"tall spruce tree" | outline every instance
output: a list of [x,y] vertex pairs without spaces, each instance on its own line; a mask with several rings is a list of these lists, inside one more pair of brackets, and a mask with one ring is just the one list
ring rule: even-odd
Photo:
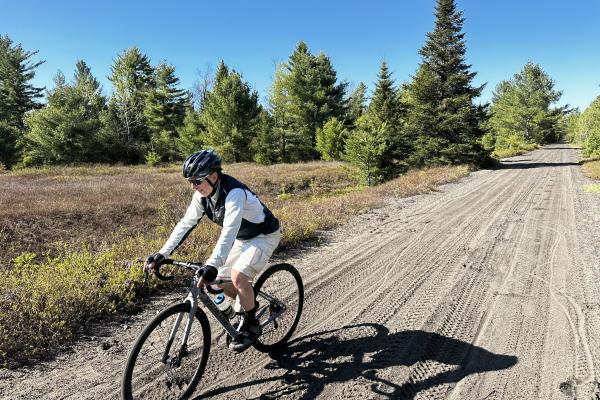
[[252,90],[247,82],[243,81],[242,76],[234,70],[230,71],[222,60],[217,70],[213,89],[207,94],[200,120],[206,129],[206,144],[216,149],[225,160],[236,162],[252,160],[253,156],[250,145],[256,135],[261,107],[258,103],[258,93]]
[[163,161],[173,161],[179,157],[177,147],[178,129],[184,122],[186,105],[190,103],[190,97],[189,93],[177,87],[179,83],[179,79],[175,74],[175,68],[163,62],[158,65],[154,71],[154,77],[155,87],[149,89],[146,98],[144,111],[144,115],[146,119],[150,137],[150,151],[155,157],[159,157]]
[[64,75],[59,72],[55,78],[55,88],[47,93],[48,102],[45,107],[28,115],[25,120],[30,130],[26,133],[25,139],[24,164],[48,164],[82,162],[104,161],[103,145],[100,133],[102,127],[101,116],[106,106],[106,100],[102,93],[101,86],[84,61],[79,60],[77,64],[74,79],[71,84],[66,83]]
[[411,141],[406,137],[403,125],[404,110],[399,101],[393,79],[387,64],[384,60],[381,65],[372,99],[367,110],[368,117],[372,126],[377,127],[377,131],[387,133],[383,139],[385,149],[381,156],[377,161],[378,168],[382,173],[384,177],[388,179],[405,170],[407,165],[407,160],[410,154],[411,146]]
[[410,85],[408,94],[409,106],[407,118],[407,131],[415,141],[415,149],[411,162],[419,166],[437,164],[478,163],[483,162],[487,155],[480,142],[484,132],[482,125],[486,118],[485,107],[477,105],[473,102],[482,92],[484,85],[477,87],[471,85],[476,73],[470,71],[471,66],[465,63],[466,46],[462,29],[464,21],[461,11],[456,10],[454,0],[437,0],[435,11],[436,20],[434,30],[427,34],[427,42],[420,51],[422,61]]
[[109,78],[114,88],[109,104],[110,116],[105,122],[106,136],[110,139],[113,156],[116,161],[136,163],[142,161],[149,146],[150,138],[149,129],[144,113],[145,102],[149,91],[155,87],[154,74],[149,58],[136,47],[131,47],[118,56],[111,69],[112,73]]
[[36,87],[29,82],[34,78],[36,68],[41,65],[44,61],[35,62],[30,59],[37,54],[37,51],[25,51],[20,44],[15,45],[11,39],[7,36],[0,35],[0,164],[9,168],[19,159],[20,155],[22,138],[25,132],[25,125],[24,118],[26,113],[41,106],[37,99],[42,97],[43,88]]

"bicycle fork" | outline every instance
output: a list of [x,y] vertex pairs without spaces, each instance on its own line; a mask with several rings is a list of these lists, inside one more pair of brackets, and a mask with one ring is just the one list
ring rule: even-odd
[[169,364],[169,366],[177,368],[181,365],[181,360],[186,354],[187,340],[188,340],[192,325],[197,309],[197,303],[196,296],[192,290],[185,301],[190,303],[190,309],[186,323],[184,333],[181,338],[179,351],[175,357],[169,357],[170,351],[184,316],[181,312],[177,317],[174,323],[162,357],[163,364]]

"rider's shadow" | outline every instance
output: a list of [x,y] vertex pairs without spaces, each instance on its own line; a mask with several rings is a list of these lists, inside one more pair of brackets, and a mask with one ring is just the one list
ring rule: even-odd
[[[271,355],[274,360],[265,367],[284,371],[281,375],[214,389],[200,396],[204,398],[226,394],[232,391],[270,382],[282,381],[281,385],[272,386],[256,399],[268,399],[289,396],[304,400],[317,399],[327,385],[352,381],[363,387],[361,393],[370,398],[413,399],[416,394],[440,385],[456,383],[471,374],[510,368],[517,363],[517,356],[496,354],[472,344],[433,333],[417,330],[392,333],[383,325],[366,323],[317,333],[299,338],[290,343],[287,348]],[[379,377],[379,370],[385,370],[386,379]],[[401,366],[413,366],[411,371]],[[368,386],[369,393],[364,392],[364,386]]]

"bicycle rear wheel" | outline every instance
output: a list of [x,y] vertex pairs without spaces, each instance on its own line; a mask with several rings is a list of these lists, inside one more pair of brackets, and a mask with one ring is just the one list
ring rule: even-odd
[[292,265],[283,263],[274,265],[266,269],[256,282],[254,288],[256,299],[259,305],[256,315],[263,328],[263,332],[252,345],[261,352],[269,352],[274,350],[286,343],[295,331],[302,313],[304,298],[304,288],[300,274]]
[[[181,341],[189,315],[190,304],[186,302],[171,306],[160,313],[146,326],[136,341],[129,355],[122,381],[122,395],[125,400],[140,399],[186,399],[192,394],[202,375],[207,362],[210,346],[210,327],[206,314],[199,308],[196,313],[196,320],[192,326],[186,345],[182,352]],[[176,330],[174,339],[169,347],[169,338],[179,317],[180,322]]]

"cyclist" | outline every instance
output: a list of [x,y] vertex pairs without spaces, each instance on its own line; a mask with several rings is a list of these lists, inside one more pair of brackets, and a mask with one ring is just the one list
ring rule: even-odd
[[237,329],[240,334],[230,343],[230,349],[237,352],[245,351],[263,331],[255,315],[257,307],[251,283],[254,277],[264,269],[268,260],[281,240],[281,232],[278,220],[247,186],[229,175],[222,173],[221,158],[212,150],[202,150],[189,156],[183,164],[183,175],[188,181],[194,191],[191,202],[185,214],[175,227],[163,247],[156,253],[149,256],[143,266],[146,271],[151,270],[173,252],[188,236],[204,215],[222,227],[221,234],[210,256],[200,272],[199,287],[207,284],[218,278],[231,278],[232,283],[220,285],[227,296],[233,299],[237,296],[242,309],[236,309],[242,314]]

